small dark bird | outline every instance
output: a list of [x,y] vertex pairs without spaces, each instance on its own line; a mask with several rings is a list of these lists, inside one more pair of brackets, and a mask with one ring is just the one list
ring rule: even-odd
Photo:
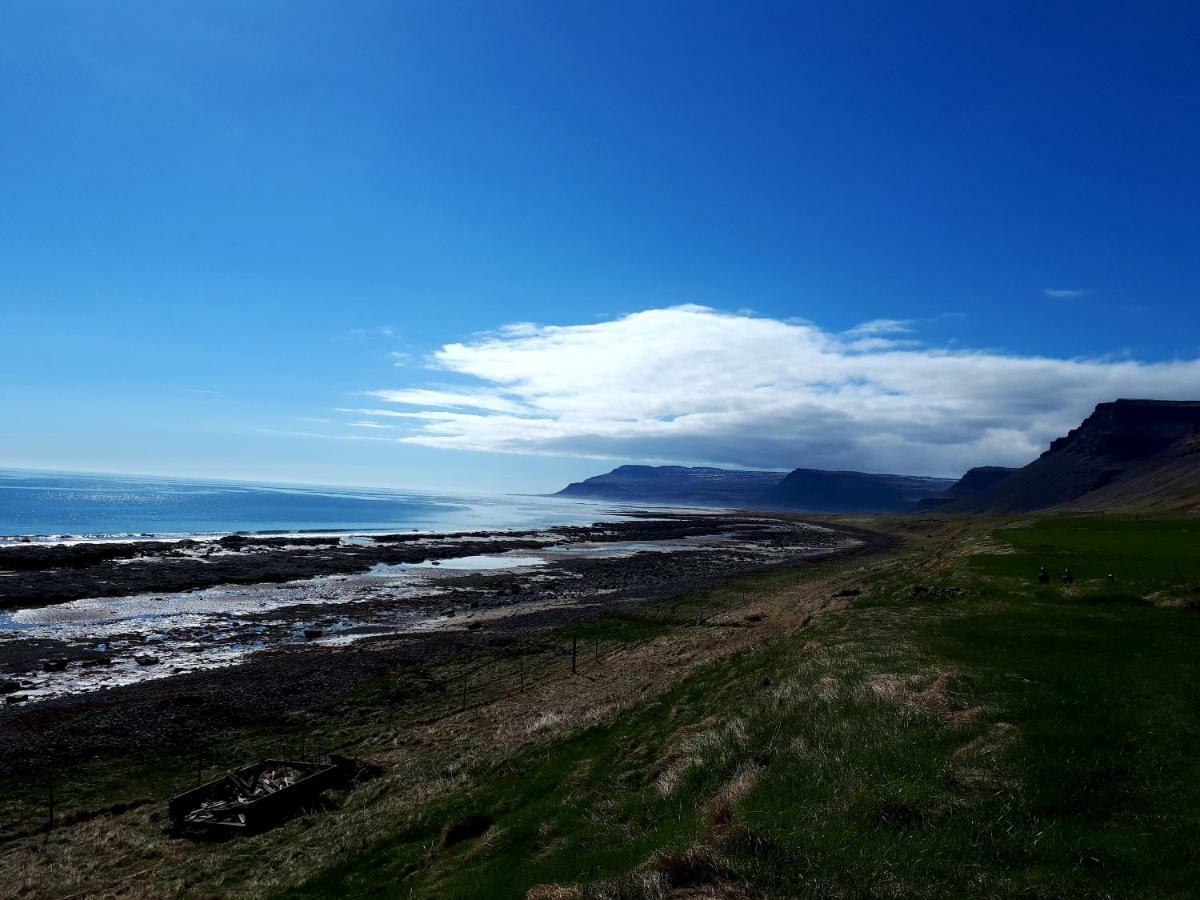
[[1045,566],[1042,566],[1040,569],[1038,579],[1040,583],[1044,584],[1049,583],[1050,577],[1047,570]]
[[1073,575],[1070,569],[1066,568],[1063,573],[1062,578],[1063,581],[1068,583],[1073,582]]

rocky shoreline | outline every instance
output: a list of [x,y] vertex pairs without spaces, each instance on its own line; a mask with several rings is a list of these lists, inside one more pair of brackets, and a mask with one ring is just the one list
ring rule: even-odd
[[[814,558],[870,552],[888,543],[878,534],[812,525],[787,516],[721,513],[652,512],[624,521],[532,532],[378,536],[369,540],[253,538],[210,542],[216,548],[180,568],[179,546],[141,546],[134,556],[112,555],[97,561],[86,549],[75,552],[75,564],[18,569],[0,582],[17,577],[36,590],[23,596],[7,586],[4,601],[54,617],[73,607],[47,608],[48,597],[122,597],[139,604],[149,583],[165,596],[148,598],[161,609],[216,594],[218,602],[258,603],[283,595],[282,605],[230,617],[214,616],[176,632],[161,626],[59,641],[0,631],[0,678],[16,686],[8,700],[35,685],[75,677],[79,691],[0,706],[0,773],[34,771],[66,760],[185,745],[198,735],[320,705],[370,678],[407,666],[419,682],[422,667],[451,655],[496,647],[625,604],[644,603],[721,583],[750,571],[799,565]],[[243,640],[248,633],[256,637],[230,662],[188,670],[188,657]],[[483,558],[483,567],[452,570],[457,561]],[[217,572],[233,575],[223,588],[211,588]],[[508,561],[521,563],[511,568],[487,568]],[[129,684],[112,676],[129,672]]]

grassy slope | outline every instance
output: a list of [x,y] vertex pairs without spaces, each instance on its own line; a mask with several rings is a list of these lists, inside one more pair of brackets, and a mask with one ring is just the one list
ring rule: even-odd
[[[291,894],[297,897],[380,896],[520,897],[542,884],[541,896],[659,896],[701,884],[733,896],[758,892],[776,896],[1187,896],[1200,877],[1195,837],[1200,819],[1200,705],[1194,687],[1200,674],[1200,615],[1184,606],[1200,573],[1196,539],[1200,523],[1060,519],[999,531],[991,545],[921,580],[929,588],[960,587],[968,596],[912,592],[913,575],[901,570],[877,576],[853,609],[820,617],[813,627],[698,671],[666,694],[572,738],[535,748],[476,775],[473,788],[427,804]],[[1075,570],[1076,584],[1039,586],[1032,579],[1039,565]]]

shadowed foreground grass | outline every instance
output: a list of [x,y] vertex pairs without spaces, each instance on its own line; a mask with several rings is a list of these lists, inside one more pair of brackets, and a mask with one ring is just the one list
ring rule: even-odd
[[[998,529],[990,552],[957,559],[914,591],[914,577],[900,568],[871,581],[855,606],[744,654],[707,666],[663,694],[577,736],[537,747],[476,774],[471,788],[417,808],[401,827],[386,829],[288,896],[603,897],[737,896],[1032,896],[1189,896],[1200,881],[1200,758],[1200,653],[1200,614],[1190,609],[1200,523],[1074,519]],[[1036,585],[1037,567],[1075,570],[1075,584]]]

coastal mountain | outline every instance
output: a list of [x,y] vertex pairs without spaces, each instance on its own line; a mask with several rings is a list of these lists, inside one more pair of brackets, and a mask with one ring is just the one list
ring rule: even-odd
[[625,465],[604,474],[571,484],[555,495],[618,502],[715,507],[752,508],[763,492],[783,479],[784,472],[731,470],[702,467]]
[[969,497],[991,488],[1018,470],[1014,467],[986,466],[971,468],[956,482],[947,490],[945,496],[954,498],[963,497]]
[[701,467],[627,465],[568,486],[556,495],[617,502],[785,510],[828,513],[897,512],[913,509],[919,500],[945,491],[954,484],[953,480],[893,475],[801,469],[789,473],[729,470]]
[[1079,426],[1053,442],[1040,457],[1021,469],[988,466],[971,469],[960,480],[800,468],[788,473],[674,466],[624,466],[567,487],[557,495],[615,502],[783,510],[813,513],[895,513],[934,510],[951,513],[1007,514],[1049,509],[1091,511],[1128,509],[1162,512],[1200,512],[1200,402],[1123,399],[1099,404]]
[[1067,510],[1148,509],[1163,511],[1188,511],[1200,509],[1200,402],[1123,399],[1101,404],[1077,428],[1053,442],[1038,459],[984,489],[939,507],[950,512],[1009,513],[1054,508]]
[[996,466],[983,466],[970,469],[943,494],[923,499],[917,505],[917,509],[924,510],[940,508],[957,500],[971,497],[991,488],[1019,469]]
[[1164,513],[1192,513],[1200,511],[1200,435],[1181,441],[1121,478],[1072,502],[1069,508],[1080,511],[1119,510],[1125,509]]
[[758,498],[755,507],[815,513],[889,513],[914,510],[921,500],[944,493],[956,483],[951,479],[811,469],[796,469]]

